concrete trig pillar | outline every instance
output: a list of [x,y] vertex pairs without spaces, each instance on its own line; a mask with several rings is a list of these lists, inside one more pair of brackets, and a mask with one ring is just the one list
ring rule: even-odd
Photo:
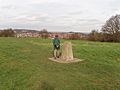
[[72,44],[71,42],[65,42],[63,45],[62,54],[61,59],[65,60],[66,61],[70,61],[74,59],[73,55]]

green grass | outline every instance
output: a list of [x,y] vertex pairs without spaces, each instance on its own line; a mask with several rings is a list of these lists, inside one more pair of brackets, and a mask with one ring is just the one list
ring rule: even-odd
[[[81,59],[84,59],[84,61],[77,63],[66,64],[62,64],[51,61],[47,59],[52,56],[52,47],[51,40],[46,39],[32,38],[0,38],[0,90],[120,90],[120,43],[105,43],[97,42],[81,41],[75,40],[71,41],[73,44],[74,56]],[[62,44],[64,41],[66,40],[62,40]]]

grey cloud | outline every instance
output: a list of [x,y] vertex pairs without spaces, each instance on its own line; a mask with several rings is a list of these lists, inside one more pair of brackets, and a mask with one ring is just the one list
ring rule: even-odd
[[28,13],[24,14],[25,13],[21,14],[18,16],[12,17],[11,20],[12,18],[11,22],[17,22],[22,23],[22,22],[26,23],[30,23],[41,22],[46,22],[50,20],[50,17],[46,14],[43,13],[39,14],[30,14]]
[[7,6],[3,6],[0,8],[5,9],[16,9],[16,6],[10,5],[5,5]]
[[68,15],[78,15],[83,14],[85,14],[83,13],[87,11],[81,11],[83,10],[79,11],[73,11],[68,13]]
[[78,19],[79,22],[101,22],[99,20],[95,19]]
[[4,27],[25,28],[35,28],[37,29],[46,28],[49,30],[53,31],[57,30],[62,31],[69,31],[73,30],[84,31],[90,31],[93,27],[93,29],[102,27],[100,25],[104,23],[107,19],[113,15],[118,14],[120,13],[120,4],[119,6],[120,1],[118,0],[51,0],[11,0],[13,1],[7,0],[0,0],[1,9],[0,10],[0,27]]

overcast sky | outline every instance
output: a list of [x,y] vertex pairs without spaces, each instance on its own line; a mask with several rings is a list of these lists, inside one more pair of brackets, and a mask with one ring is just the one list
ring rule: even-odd
[[85,32],[89,32],[94,29],[100,29],[101,27],[105,22],[108,19],[113,15],[120,14],[120,0],[0,0],[0,27],[1,29],[6,28],[16,28],[35,29],[40,30],[44,28],[48,30],[49,31],[64,31],[68,32],[70,31]]

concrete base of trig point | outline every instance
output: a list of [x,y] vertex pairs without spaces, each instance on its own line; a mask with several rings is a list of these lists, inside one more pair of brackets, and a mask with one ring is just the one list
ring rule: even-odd
[[71,42],[65,42],[63,45],[62,53],[61,57],[56,59],[52,58],[49,58],[50,60],[61,63],[70,63],[83,61],[79,59],[73,57],[73,53],[72,46]]
[[60,58],[54,59],[54,56],[53,58],[49,58],[49,60],[60,63],[73,63],[82,61],[84,61],[76,58],[75,58],[72,60],[63,60]]

